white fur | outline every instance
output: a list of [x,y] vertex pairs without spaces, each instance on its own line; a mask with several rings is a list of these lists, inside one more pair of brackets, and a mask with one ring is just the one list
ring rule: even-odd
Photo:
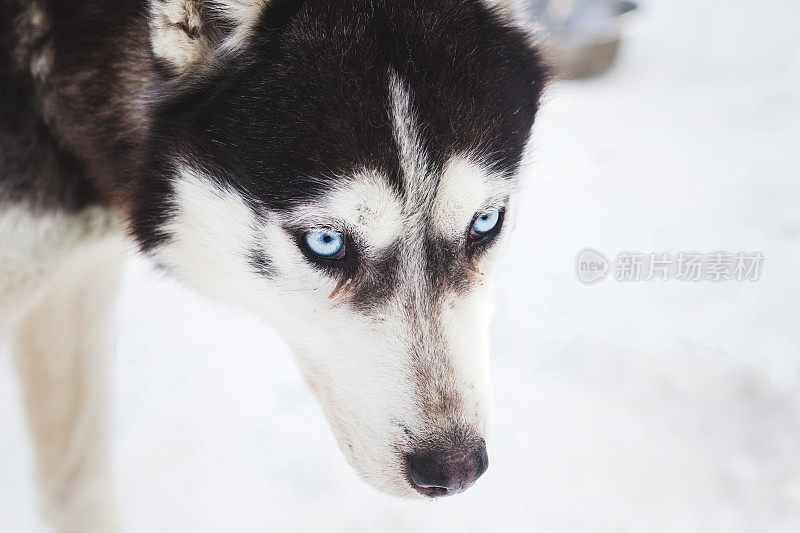
[[22,203],[6,204],[0,210],[0,331],[7,328],[12,338],[36,452],[37,471],[44,514],[58,532],[111,532],[116,530],[117,522],[108,472],[105,424],[108,379],[105,361],[112,351],[112,297],[124,248],[119,223],[106,209],[92,208],[77,214],[41,211]]
[[9,322],[25,312],[26,307],[32,302],[48,283],[59,266],[72,252],[75,248],[103,237],[120,231],[119,222],[106,210],[94,207],[76,215],[71,215],[55,212],[37,212],[25,203],[3,204],[0,208],[0,323]]
[[21,380],[31,432],[36,450],[36,465],[43,513],[56,531],[67,533],[110,533],[120,530],[109,469],[107,422],[108,390],[109,385],[108,362],[113,350],[113,299],[124,250],[122,239],[116,234],[78,244],[66,253],[20,317],[13,334],[13,347]]
[[[154,0],[151,4],[150,35],[152,51],[156,56],[166,60],[177,70],[181,72],[198,63],[209,54],[211,47],[211,42],[203,32],[203,20],[193,0]],[[195,38],[191,36],[178,25],[182,24],[198,34]]]
[[440,179],[432,212],[432,222],[435,229],[440,235],[453,238],[464,233],[474,219],[476,214],[505,206],[515,189],[515,182],[506,176],[493,172],[468,156],[454,156],[446,163]]
[[293,212],[291,223],[309,228],[324,227],[341,231],[350,230],[360,236],[368,252],[379,252],[397,240],[403,234],[404,210],[404,203],[397,193],[379,172],[364,170],[352,176],[343,178],[320,200],[311,201]]
[[161,248],[156,255],[157,261],[171,269],[179,279],[220,301],[241,305],[251,301],[257,304],[266,296],[261,286],[261,278],[249,262],[249,255],[251,251],[261,247],[258,222],[255,214],[240,196],[233,191],[221,188],[197,171],[183,166],[176,177],[174,203],[177,211],[172,221],[165,229],[172,236],[169,245]]
[[429,172],[425,153],[419,138],[419,131],[408,90],[401,78],[396,72],[391,70],[389,87],[391,103],[390,115],[392,120],[394,137],[398,147],[402,172],[407,196],[407,213],[414,213],[421,214],[418,208],[429,203],[435,194],[436,182],[436,177]]
[[[196,0],[150,0],[150,33],[151,47],[155,55],[167,61],[179,73],[184,73],[197,67],[210,64],[219,57],[234,53],[245,46],[260,15],[268,0],[210,0],[203,2]],[[232,24],[234,30],[220,42],[211,42],[207,26],[210,21],[203,15],[209,12],[220,14]],[[188,28],[192,34],[186,33]]]

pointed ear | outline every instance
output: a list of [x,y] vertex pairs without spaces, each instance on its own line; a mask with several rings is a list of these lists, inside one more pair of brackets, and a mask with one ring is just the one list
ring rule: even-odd
[[215,58],[243,47],[252,30],[257,23],[265,5],[270,0],[150,0],[149,27],[151,48],[154,55],[171,67],[174,73],[180,75],[207,65]]

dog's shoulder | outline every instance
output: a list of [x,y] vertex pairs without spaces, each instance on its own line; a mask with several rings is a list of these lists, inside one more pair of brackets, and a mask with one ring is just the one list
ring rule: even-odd
[[45,210],[20,202],[0,202],[0,322],[5,322],[21,314],[47,284],[58,269],[82,248],[93,247],[106,239],[120,241],[122,234],[120,220],[109,210],[98,205],[76,212]]

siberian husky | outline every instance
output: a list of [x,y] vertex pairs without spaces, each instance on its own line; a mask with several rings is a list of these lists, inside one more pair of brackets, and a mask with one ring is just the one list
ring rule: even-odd
[[369,484],[392,495],[437,497],[467,490],[488,467],[485,441],[490,420],[487,329],[491,312],[493,278],[515,214],[516,176],[548,72],[528,35],[515,24],[502,0],[3,0],[0,4],[0,318],[11,338],[35,444],[43,508],[56,530],[109,532],[119,528],[108,471],[105,404],[113,298],[126,242],[132,242],[158,266],[204,294],[263,316],[284,336],[321,405],[347,461]]

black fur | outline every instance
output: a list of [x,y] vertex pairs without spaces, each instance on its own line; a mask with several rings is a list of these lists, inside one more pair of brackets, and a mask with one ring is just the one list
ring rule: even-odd
[[[326,183],[365,166],[383,172],[401,193],[405,187],[390,118],[389,75],[394,71],[406,85],[433,173],[437,173],[450,154],[466,151],[478,154],[498,171],[512,173],[518,164],[544,88],[546,69],[525,35],[476,0],[271,0],[247,47],[206,73],[181,79],[153,57],[147,39],[147,5],[143,0],[99,1],[40,0],[50,26],[27,51],[53,47],[53,66],[46,81],[39,81],[11,61],[20,45],[15,25],[27,0],[5,0],[0,3],[0,97],[0,191],[5,195],[30,196],[35,190],[53,204],[76,210],[96,202],[116,205],[129,216],[134,236],[145,251],[164,241],[163,225],[171,215],[171,180],[175,155],[214,171],[211,175],[243,193],[258,209],[287,210],[327,189]],[[221,23],[208,25],[217,40],[231,29]],[[253,257],[266,273],[268,257]]]
[[[98,191],[85,177],[86,171],[84,162],[80,160],[69,150],[64,148],[57,135],[53,133],[38,110],[37,91],[30,74],[21,69],[21,64],[29,59],[30,51],[40,48],[42,39],[47,38],[47,34],[40,35],[20,24],[23,6],[14,2],[0,2],[0,203],[26,201],[35,209],[79,210],[98,201],[99,197]],[[31,43],[19,51],[18,36],[20,31],[28,31]]]
[[[169,191],[160,183],[171,169],[163,169],[164,162],[188,152],[223,173],[221,178],[271,210],[287,209],[327,189],[324,181],[337,179],[363,167],[373,168],[391,177],[399,191],[404,188],[389,112],[389,72],[393,69],[408,86],[424,144],[435,171],[450,153],[469,150],[483,155],[498,170],[511,172],[517,166],[537,108],[546,72],[524,35],[508,27],[495,15],[473,0],[440,0],[432,3],[403,0],[348,1],[312,0],[280,0],[269,5],[250,48],[197,88],[166,99],[154,112],[150,165],[159,172],[146,172],[147,190]],[[157,232],[158,221],[148,209],[137,217],[137,231],[144,236]]]
[[[128,187],[137,169],[148,116],[138,98],[151,76],[151,63],[147,40],[146,4],[140,1],[1,0],[0,5],[0,177],[0,201],[23,201],[42,208],[76,211],[95,204],[110,205],[121,199],[121,191]],[[31,67],[38,57],[50,57],[45,76],[36,77]],[[31,23],[32,8],[43,14],[39,27]]]

